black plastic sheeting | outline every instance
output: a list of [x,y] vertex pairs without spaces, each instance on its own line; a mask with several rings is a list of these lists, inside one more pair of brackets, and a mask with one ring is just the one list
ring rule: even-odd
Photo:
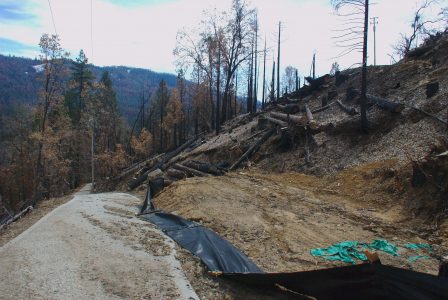
[[418,299],[426,300],[441,299],[448,299],[448,279],[384,265],[376,263],[319,270],[293,273],[231,274],[223,274],[224,277],[258,288],[270,287],[273,289],[278,285],[297,293],[314,297],[318,299]]
[[149,221],[158,227],[181,246],[200,258],[209,270],[226,273],[261,273],[262,271],[245,255],[230,243],[212,231],[197,223],[166,212],[156,210],[153,202],[152,197],[160,192],[164,185],[163,178],[159,178],[150,182],[144,203],[141,209],[141,217]]
[[163,187],[163,179],[150,182],[146,199],[141,211],[142,217],[157,226],[181,246],[200,258],[203,263],[212,271],[222,273],[222,276],[256,288],[278,290],[282,289],[282,294],[286,289],[293,296],[300,298],[305,295],[321,299],[420,299],[427,300],[448,299],[448,279],[431,275],[383,265],[381,263],[365,264],[327,269],[292,273],[265,273],[245,255],[230,243],[212,231],[199,224],[169,213],[156,210],[152,201],[152,196]]

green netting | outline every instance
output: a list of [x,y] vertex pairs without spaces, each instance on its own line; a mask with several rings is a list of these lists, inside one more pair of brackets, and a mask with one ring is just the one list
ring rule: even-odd
[[399,256],[398,252],[398,248],[396,246],[384,239],[376,239],[378,240],[374,240],[371,244],[367,245],[369,247],[367,248],[374,249],[380,251],[382,251],[394,256]]
[[432,246],[428,244],[422,243],[409,243],[404,245],[405,248],[413,250],[425,250],[429,252],[433,251],[432,250]]
[[386,240],[382,239],[378,239],[369,244],[356,241],[346,241],[339,243],[333,245],[327,248],[317,248],[310,251],[314,257],[322,257],[328,260],[335,261],[341,261],[347,263],[356,264],[356,259],[362,261],[367,261],[368,259],[363,251],[367,249],[373,249],[378,251],[382,251],[389,254],[394,256],[398,256],[398,248],[394,245]]
[[[310,251],[312,256],[317,257],[322,257],[328,260],[335,261],[339,261],[347,263],[355,264],[356,260],[365,261],[369,260],[363,252],[366,250],[372,250],[381,251],[393,256],[399,256],[398,247],[384,239],[377,239],[370,243],[365,243],[357,241],[346,241],[335,244],[327,248],[317,248]],[[419,254],[407,258],[411,263],[421,259],[427,259],[431,258],[423,253],[430,253],[432,250],[431,245],[422,243],[409,243],[402,246],[411,250],[415,250],[419,252]]]

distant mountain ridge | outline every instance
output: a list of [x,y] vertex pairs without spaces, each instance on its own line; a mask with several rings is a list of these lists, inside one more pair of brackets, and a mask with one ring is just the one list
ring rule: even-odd
[[[170,88],[175,87],[177,79],[176,75],[165,73],[158,73],[147,69],[122,66],[111,66],[101,67],[90,65],[90,68],[98,81],[104,71],[109,71],[114,89],[117,94],[119,108],[126,119],[132,121],[138,113],[143,90],[148,98],[148,91],[154,90],[157,87],[161,80],[165,80]],[[40,83],[37,76],[39,68],[34,68],[42,63],[39,60],[27,58],[0,55],[0,109],[7,109],[17,103],[24,104],[35,104],[37,101],[37,94],[40,87]]]

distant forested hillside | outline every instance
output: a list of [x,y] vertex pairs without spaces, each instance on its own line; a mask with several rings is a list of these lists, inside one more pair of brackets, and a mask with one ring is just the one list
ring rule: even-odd
[[[174,87],[176,84],[176,76],[171,74],[154,72],[150,70],[120,66],[104,67],[91,66],[91,69],[98,81],[104,71],[109,71],[113,86],[117,94],[119,108],[125,118],[129,121],[133,120],[137,114],[142,95],[144,89],[148,98],[148,91],[155,90],[162,79],[167,82],[168,87]],[[40,85],[38,81],[36,67],[41,64],[40,60],[25,58],[0,55],[0,109],[7,111],[16,104],[34,104],[37,100],[37,95]]]

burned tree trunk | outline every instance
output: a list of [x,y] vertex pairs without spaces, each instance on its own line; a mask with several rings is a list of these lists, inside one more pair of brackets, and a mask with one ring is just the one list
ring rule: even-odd
[[346,106],[339,100],[336,101],[336,102],[341,109],[342,110],[349,115],[353,116],[354,115],[358,114],[357,110],[354,108]]
[[148,175],[148,174],[157,169],[159,169],[163,167],[161,166],[165,166],[165,168],[169,167],[167,164],[170,160],[192,145],[198,139],[194,138],[188,141],[184,144],[165,156],[164,159],[138,177],[128,183],[128,186],[131,191],[140,185],[147,179]]
[[188,172],[186,173],[193,175],[191,176],[203,177],[207,177],[211,175],[191,168],[185,166],[180,164],[174,164],[173,167],[174,168],[181,171]]
[[167,175],[170,177],[177,179],[182,179],[187,178],[187,174],[185,172],[175,169],[171,168],[167,170]]
[[375,104],[379,107],[388,111],[395,113],[399,113],[404,110],[404,105],[400,103],[396,103],[384,98],[379,97],[367,94],[367,99],[369,103],[371,103]]
[[279,120],[278,119],[267,116],[265,116],[264,119],[275,125],[277,125],[283,128],[288,127],[288,124],[286,122]]
[[239,167],[240,164],[245,160],[249,158],[257,151],[258,151],[259,147],[269,139],[276,131],[276,129],[272,129],[267,132],[253,145],[231,166],[229,170],[234,170]]
[[271,117],[285,121],[290,121],[294,123],[299,125],[304,126],[306,125],[307,121],[304,117],[300,117],[296,115],[290,115],[276,112],[272,112],[270,113]]

